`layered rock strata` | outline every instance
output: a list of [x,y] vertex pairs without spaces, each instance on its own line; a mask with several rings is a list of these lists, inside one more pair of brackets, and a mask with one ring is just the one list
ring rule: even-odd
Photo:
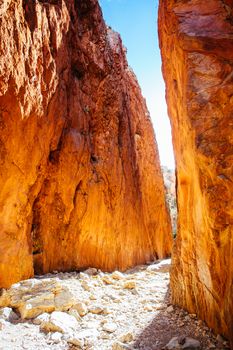
[[123,269],[158,257],[162,258],[170,254],[171,246],[170,222],[165,204],[164,189],[156,143],[149,115],[135,76],[127,64],[124,48],[119,35],[106,27],[97,0],[53,0],[43,1],[1,0],[0,5],[0,228],[0,287],[8,287],[14,282],[38,274],[56,270],[71,270],[94,266],[104,270]]
[[184,1],[164,0],[160,1],[159,20],[160,44],[162,53],[164,78],[166,82],[168,108],[172,126],[177,168],[178,216],[178,234],[174,254],[171,281],[173,302],[187,308],[191,313],[196,313],[218,332],[233,340],[233,194],[233,177],[232,173],[233,161],[233,125],[232,121],[233,105],[233,1],[210,0],[205,2],[198,0]]

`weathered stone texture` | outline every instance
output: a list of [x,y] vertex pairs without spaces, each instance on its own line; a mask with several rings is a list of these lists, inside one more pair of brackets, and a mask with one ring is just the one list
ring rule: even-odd
[[155,257],[161,258],[170,254],[171,246],[170,224],[164,199],[164,191],[156,143],[147,109],[135,76],[127,65],[125,54],[119,35],[106,27],[97,0],[10,1],[2,0],[0,4],[0,255],[0,287],[8,287],[14,282],[32,276],[34,272],[43,273],[54,270],[70,270],[93,266],[106,270],[119,269],[123,270],[135,264],[142,263]]
[[233,108],[233,1],[210,0],[206,1],[197,0],[185,1],[160,0],[159,22],[160,42],[163,61],[163,71],[167,89],[167,102],[172,125],[177,167],[178,203],[178,235],[173,260],[171,282],[173,301],[204,319],[215,331],[233,339],[233,184],[233,124],[232,120]]

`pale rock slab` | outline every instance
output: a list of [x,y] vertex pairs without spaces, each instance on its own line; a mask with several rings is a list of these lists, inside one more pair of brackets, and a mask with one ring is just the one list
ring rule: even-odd
[[49,313],[55,311],[63,311],[67,310],[72,307],[75,302],[74,298],[72,294],[67,287],[62,286],[57,279],[30,279],[32,280],[23,281],[19,283],[12,285],[12,287],[4,292],[4,293],[0,298],[0,305],[7,303],[5,306],[16,308],[20,314],[23,319],[27,319],[34,318],[41,314],[45,312]]
[[70,334],[74,332],[77,332],[79,328],[79,324],[74,316],[68,314],[64,312],[56,311],[54,311],[50,316],[48,320],[41,323],[40,328],[42,331],[49,332],[57,332],[66,333]]

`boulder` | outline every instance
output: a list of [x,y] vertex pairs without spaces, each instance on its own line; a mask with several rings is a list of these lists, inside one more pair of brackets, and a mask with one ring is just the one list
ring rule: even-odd
[[42,322],[40,326],[40,330],[47,332],[55,332],[66,333],[71,334],[78,331],[79,327],[80,327],[78,322],[75,317],[64,312],[56,311],[54,311],[49,317],[49,319]]
[[70,308],[75,304],[74,298],[71,292],[65,287],[61,285],[58,279],[50,279],[46,278],[44,279],[34,279],[23,281],[19,283],[13,285],[9,290],[5,291],[4,295],[0,297],[0,305],[6,303],[5,307],[6,306],[14,308],[18,310],[21,316],[21,318],[26,319],[34,318],[41,314],[46,313],[50,313],[55,310],[60,311],[68,310]]

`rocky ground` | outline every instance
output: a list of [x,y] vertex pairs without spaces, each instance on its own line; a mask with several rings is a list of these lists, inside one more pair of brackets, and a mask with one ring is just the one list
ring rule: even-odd
[[203,322],[197,320],[196,315],[190,315],[185,311],[170,305],[169,300],[169,274],[170,260],[165,260],[154,264],[145,266],[140,266],[123,274],[118,272],[108,274],[91,268],[83,273],[55,273],[16,284],[9,291],[2,291],[0,298],[0,349],[5,350],[28,349],[32,350],[67,349],[89,349],[98,350],[111,349],[115,350],[128,349],[154,350],[169,349],[228,349],[228,344],[219,334],[216,338]]

